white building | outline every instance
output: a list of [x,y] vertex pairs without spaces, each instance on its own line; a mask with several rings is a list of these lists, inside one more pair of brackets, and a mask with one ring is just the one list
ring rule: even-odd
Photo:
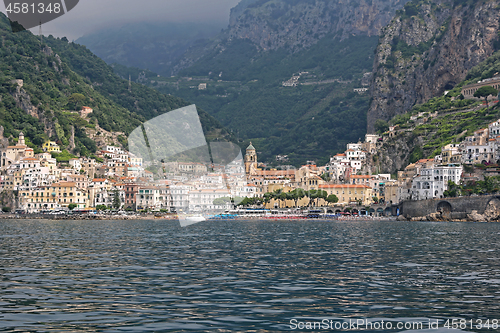
[[173,209],[174,209],[179,212],[181,211],[186,212],[189,208],[189,193],[191,189],[191,186],[182,183],[178,183],[171,186],[171,192]]
[[462,155],[461,162],[464,164],[479,164],[487,162],[494,162],[495,145],[489,143],[485,145],[477,145],[471,144],[466,141],[463,146],[462,151]]
[[231,203],[227,203],[223,205],[218,205],[213,202],[216,200],[225,197],[229,198],[231,193],[226,189],[201,189],[197,190],[193,190],[189,191],[189,210],[192,212],[206,212],[229,209],[231,208]]
[[128,155],[128,164],[133,167],[142,167],[143,163],[143,159],[139,157],[138,157],[133,154],[129,152]]
[[489,138],[495,138],[500,135],[500,119],[496,121],[489,124],[488,128]]
[[73,158],[75,159],[70,159],[69,162],[70,166],[78,172],[79,172],[82,167],[81,159],[79,159]]
[[168,187],[152,186],[142,186],[138,188],[138,192],[136,196],[136,209],[140,210],[143,209],[148,209],[157,211],[163,209],[170,211],[171,209],[171,201],[170,190]]
[[448,181],[451,181],[457,184],[460,182],[463,168],[460,166],[449,164],[451,165],[439,165],[421,169],[419,174],[413,178],[412,185],[410,192],[410,200],[420,200],[443,197],[443,192],[448,189]]

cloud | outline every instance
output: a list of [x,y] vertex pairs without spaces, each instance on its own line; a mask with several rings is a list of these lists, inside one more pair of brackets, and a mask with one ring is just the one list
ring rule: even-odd
[[[77,6],[65,15],[55,20],[42,25],[42,31],[45,36],[51,34],[58,37],[66,36],[69,40],[74,40],[88,33],[105,27],[122,25],[131,22],[153,21],[186,22],[228,22],[230,8],[235,6],[240,0],[134,0],[81,0]],[[33,28],[33,32],[38,33],[39,28]],[[0,8],[5,13],[3,2]]]

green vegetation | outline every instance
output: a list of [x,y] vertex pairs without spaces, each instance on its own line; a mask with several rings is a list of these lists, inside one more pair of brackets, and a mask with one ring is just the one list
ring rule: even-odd
[[335,195],[328,195],[326,191],[322,190],[317,190],[313,189],[308,191],[301,188],[298,188],[288,192],[284,192],[282,189],[278,189],[272,192],[268,192],[263,195],[263,198],[245,198],[240,202],[239,206],[248,206],[261,205],[264,203],[268,203],[274,200],[278,202],[278,206],[281,207],[285,202],[290,200],[295,202],[295,207],[298,207],[298,202],[306,196],[309,200],[307,206],[311,206],[312,203],[318,205],[320,199],[322,199],[328,203],[336,203],[340,199]]
[[249,207],[250,206],[258,206],[262,205],[263,202],[261,198],[257,197],[252,197],[250,198],[246,197],[238,203],[237,206]]
[[[467,75],[467,79],[460,83],[444,95],[433,98],[423,104],[415,105],[409,113],[396,116],[388,122],[393,125],[398,125],[400,130],[410,131],[400,133],[394,140],[406,140],[412,152],[408,155],[408,162],[413,163],[422,158],[432,158],[441,153],[441,148],[450,143],[459,143],[467,136],[473,135],[474,131],[485,127],[492,122],[500,119],[500,105],[496,104],[491,107],[483,107],[481,101],[464,99],[461,90],[464,85],[491,77],[500,70],[500,52],[496,52],[486,60],[472,69]],[[483,87],[486,89],[478,89],[477,97],[483,97],[491,94],[495,95],[499,92],[491,87]],[[411,115],[418,116],[416,121],[410,120]],[[424,144],[417,144],[419,136]]]
[[337,203],[339,200],[337,196],[333,194],[330,194],[325,200],[329,203]]
[[149,80],[157,78],[158,74],[148,70],[144,70],[139,68],[133,67],[129,67],[116,63],[109,65],[114,69],[112,70],[122,78],[126,80],[130,80],[133,82],[139,82],[145,80]]
[[61,153],[51,152],[52,157],[55,158],[58,163],[68,163],[70,159],[76,158],[76,156],[71,154],[66,150],[63,150]]
[[499,91],[491,86],[484,86],[480,88],[474,93],[474,97],[480,98],[484,98],[487,108],[488,106],[488,96],[492,95],[493,96],[497,96]]
[[381,119],[377,119],[374,125],[375,129],[378,134],[381,134],[388,130],[389,126],[389,125],[385,120]]
[[[94,53],[109,64],[116,63],[139,68],[148,68],[162,75],[170,76],[172,68],[176,64],[178,59],[190,46],[203,45],[206,41],[199,41],[204,38],[208,39],[216,35],[225,25],[221,22],[213,23],[193,22],[185,23],[163,22],[130,22],[123,26],[107,27],[79,38],[76,42],[81,45],[85,45]],[[136,80],[141,70],[132,75],[132,80]],[[128,80],[129,73],[121,76]]]
[[74,208],[78,207],[78,205],[73,203],[71,203],[68,205],[68,209],[70,210],[74,210]]
[[[129,88],[129,82],[116,75],[111,67],[93,54],[84,46],[68,42],[64,39],[50,37],[44,40],[58,53],[62,60],[70,66],[73,71],[82,77],[85,77],[88,84],[92,84],[93,89],[110,101],[116,107],[105,112],[93,111],[101,127],[109,131],[121,131],[127,135],[143,121],[151,119],[164,113],[191,104],[179,98],[164,94],[140,84],[132,82]],[[218,121],[199,108],[197,108],[205,135],[210,138],[233,140],[230,134],[222,127]]]
[[469,181],[465,183],[460,184],[456,184],[450,180],[448,183],[448,190],[443,193],[444,197],[453,197],[470,195],[475,194],[480,195],[487,194],[491,194],[500,192],[500,176],[493,176],[491,177],[485,176],[483,181]]
[[500,72],[500,51],[496,51],[493,55],[489,57],[484,61],[474,67],[468,72],[466,77],[467,83],[477,82],[478,80],[482,80],[490,78],[496,75],[495,74]]
[[119,191],[118,190],[114,190],[113,197],[113,204],[112,202],[113,208],[118,209],[121,207],[121,200],[119,195]]
[[[152,89],[133,83],[129,92],[128,82],[113,73],[113,69],[82,46],[68,42],[67,38],[57,39],[52,37],[44,38],[42,44],[39,38],[28,31],[12,33],[8,19],[0,13],[0,39],[2,46],[0,53],[0,126],[4,126],[4,134],[12,143],[21,130],[38,153],[42,144],[49,139],[58,143],[62,149],[70,150],[70,139],[74,130],[75,148],[71,150],[72,154],[87,156],[94,154],[97,148],[95,142],[87,136],[85,129],[99,126],[106,130],[123,132],[127,135],[144,121],[163,113],[189,104],[181,99],[163,95]],[[215,119],[204,112],[199,111],[203,128],[208,136],[214,138],[232,138]],[[80,110],[83,105],[93,108],[93,112],[84,120],[74,110]],[[23,80],[22,90],[18,85],[15,80]],[[36,111],[33,116],[27,113],[28,109]],[[121,135],[121,144],[126,143],[125,137]],[[65,155],[58,158],[64,162]],[[55,134],[49,138],[50,131]]]
[[[308,49],[293,53],[282,49],[266,52],[259,52],[256,47],[247,40],[239,39],[225,44],[225,51],[216,50],[204,57],[193,66],[184,70],[175,78],[159,78],[151,85],[160,92],[175,95],[196,103],[233,131],[244,147],[251,139],[259,150],[259,159],[272,164],[276,154],[287,154],[291,164],[298,166],[309,160],[314,160],[318,163],[325,163],[331,155],[344,150],[346,144],[362,138],[366,132],[366,115],[369,105],[369,94],[354,93],[353,88],[359,87],[362,74],[371,70],[373,61],[373,51],[377,42],[377,37],[356,36],[343,41],[327,36]],[[302,74],[297,87],[283,87],[282,83],[300,72],[309,72]],[[207,83],[207,90],[198,90],[199,83]]]
[[77,111],[81,109],[83,105],[82,103],[86,100],[86,98],[83,94],[79,93],[73,93],[69,96],[68,101],[68,108],[72,109],[77,110]]
[[213,204],[216,205],[221,205],[223,206],[228,204],[232,204],[235,202],[240,202],[245,199],[244,198],[238,197],[233,198],[229,197],[220,197],[222,198],[218,198],[214,199]]

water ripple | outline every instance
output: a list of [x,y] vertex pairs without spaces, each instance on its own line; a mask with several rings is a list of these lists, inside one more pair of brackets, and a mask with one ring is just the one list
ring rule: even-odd
[[335,318],[342,321],[351,318],[379,318],[390,320],[418,318],[497,318],[500,311],[500,273],[499,238],[490,236],[500,234],[500,224],[374,222],[221,221],[201,223],[182,229],[173,221],[50,221],[8,220],[0,222],[0,330],[69,332],[74,331],[124,332],[131,331],[247,331],[270,332],[289,330],[291,318]]

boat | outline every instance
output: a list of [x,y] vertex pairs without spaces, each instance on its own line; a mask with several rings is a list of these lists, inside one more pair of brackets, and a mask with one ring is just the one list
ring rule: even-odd
[[207,220],[200,214],[194,214],[190,215],[179,215],[179,220],[181,227],[184,227],[201,222]]

